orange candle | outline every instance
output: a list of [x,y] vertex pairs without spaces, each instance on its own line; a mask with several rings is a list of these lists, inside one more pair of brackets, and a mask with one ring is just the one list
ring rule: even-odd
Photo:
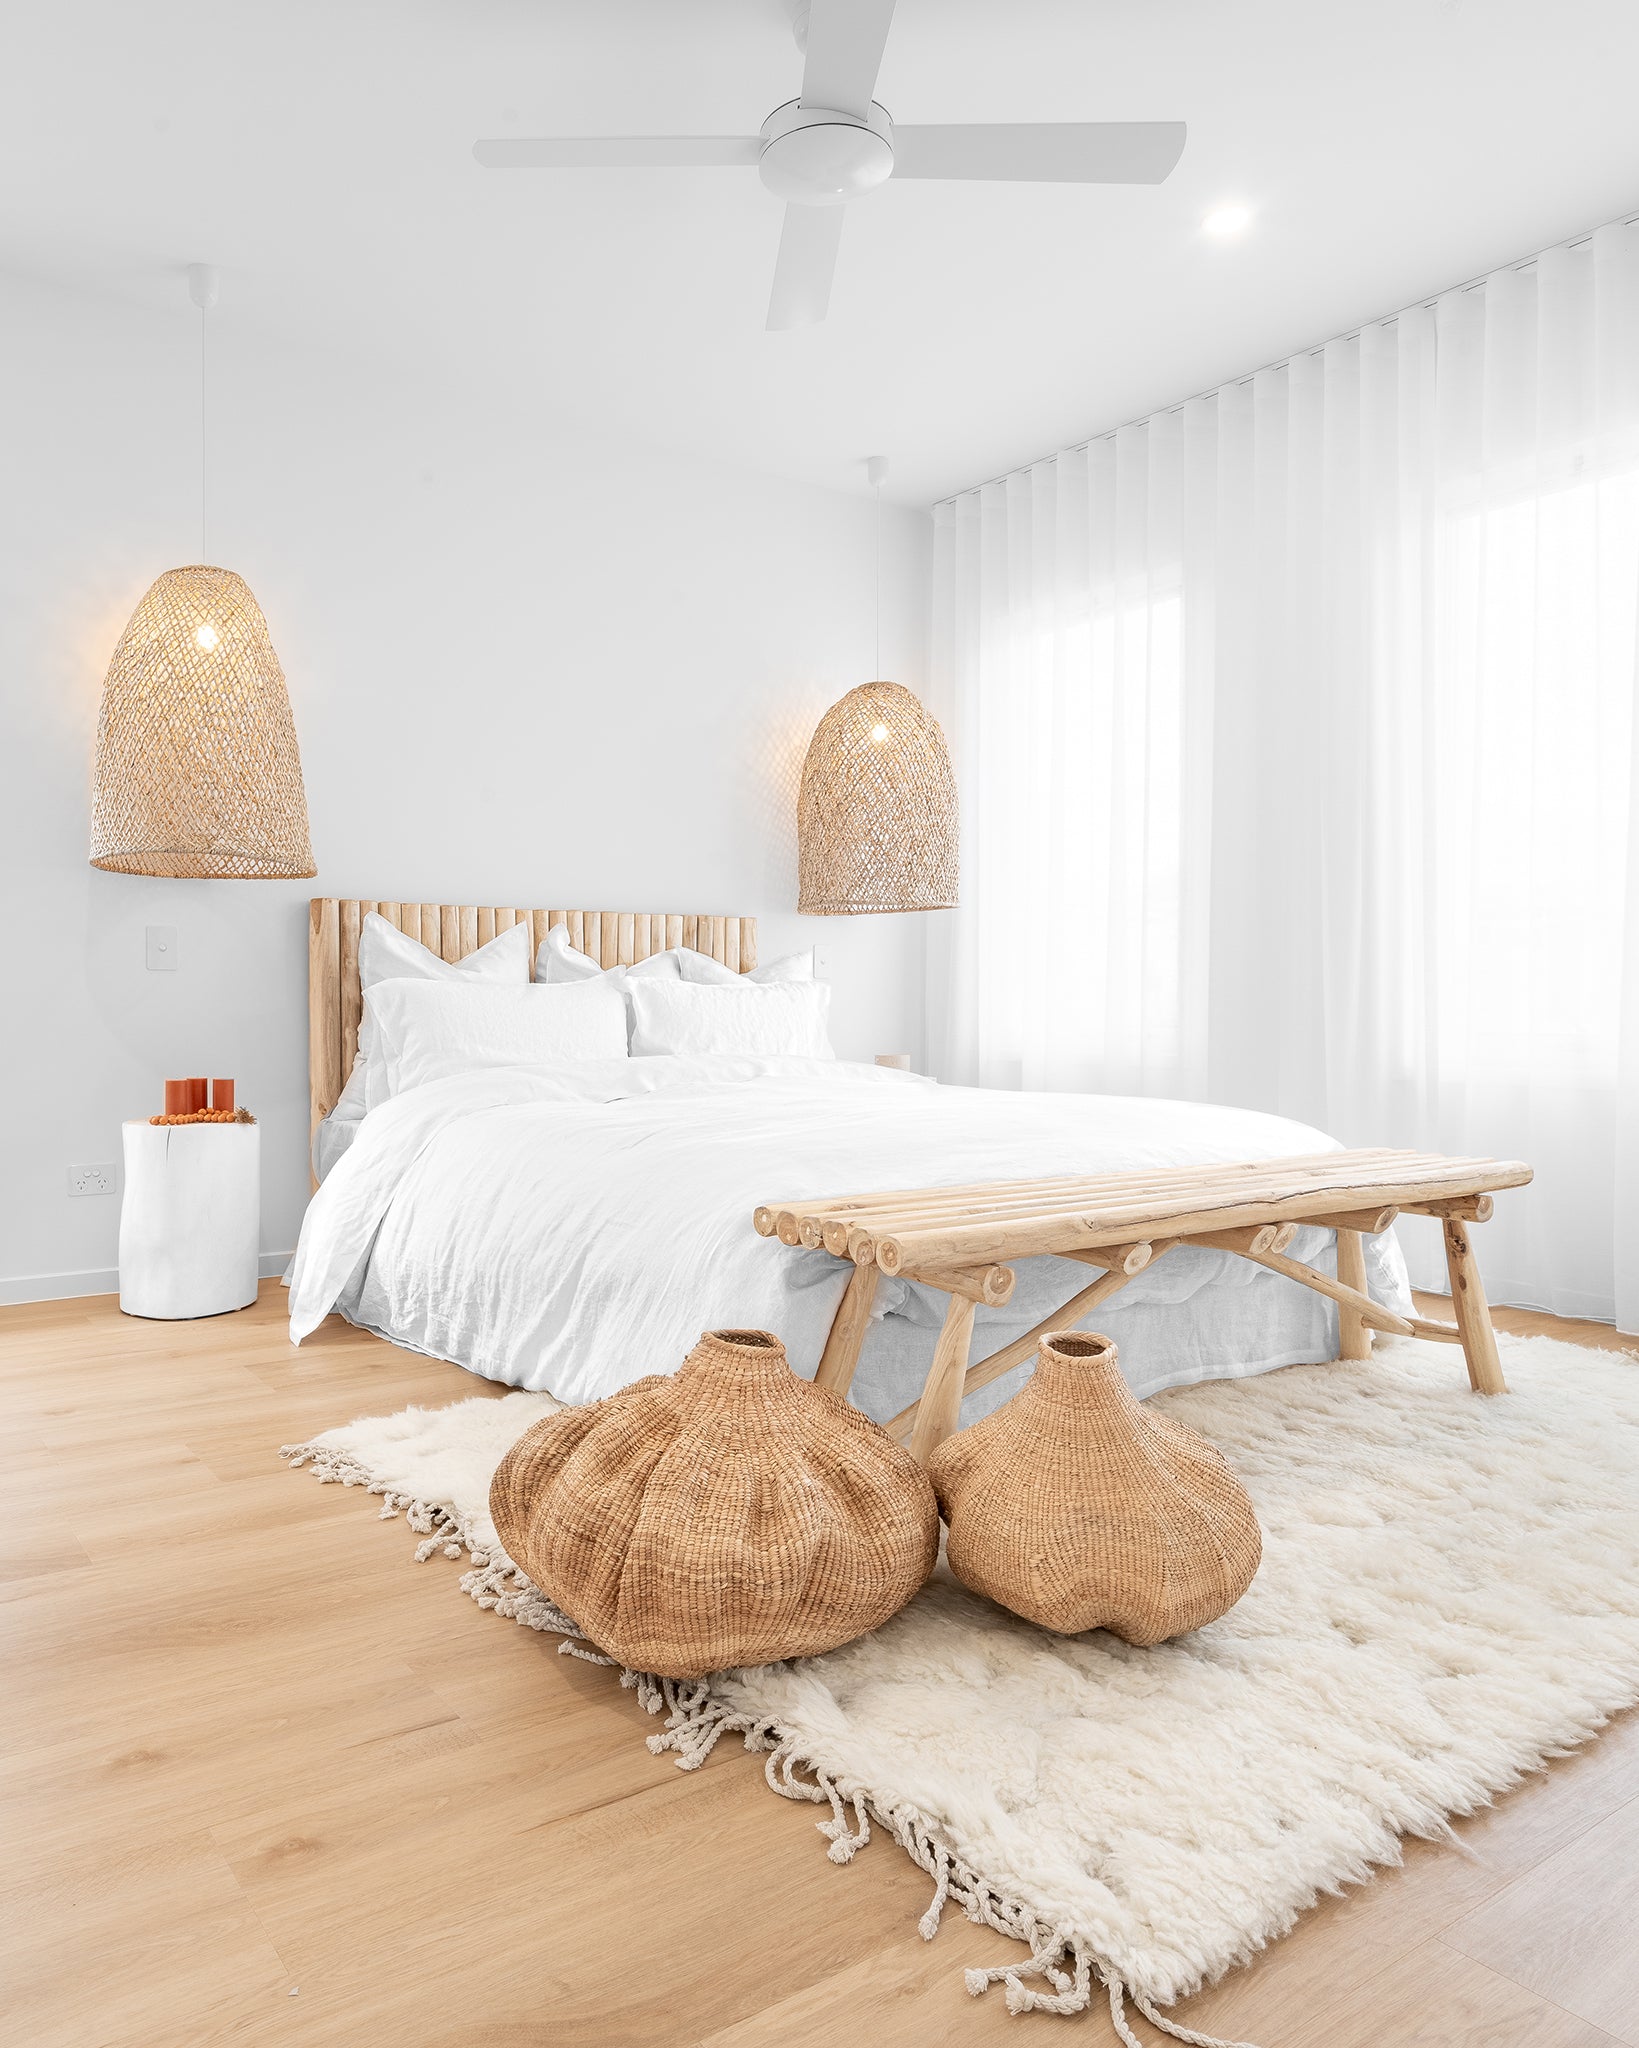
[[232,1112],[235,1108],[235,1084],[232,1078],[213,1078],[211,1085],[211,1106],[213,1110],[221,1112]]
[[189,1106],[189,1083],[182,1079],[167,1079],[164,1084],[164,1112],[167,1116],[185,1114]]
[[189,1097],[187,1107],[189,1112],[202,1111],[207,1108],[207,1079],[203,1077],[189,1077],[187,1084]]

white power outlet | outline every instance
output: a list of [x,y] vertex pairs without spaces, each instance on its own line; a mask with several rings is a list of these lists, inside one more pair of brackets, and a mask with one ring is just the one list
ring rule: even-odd
[[112,1162],[93,1164],[70,1164],[67,1169],[68,1193],[72,1196],[91,1196],[112,1194],[115,1190],[117,1172]]

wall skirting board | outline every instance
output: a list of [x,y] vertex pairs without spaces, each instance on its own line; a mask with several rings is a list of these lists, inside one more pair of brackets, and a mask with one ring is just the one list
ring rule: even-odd
[[[7,1306],[117,1293],[119,1284],[117,1267],[59,1273],[0,1278],[0,1306]],[[292,1251],[259,1254],[258,1268],[261,1279],[281,1277],[294,1255]]]

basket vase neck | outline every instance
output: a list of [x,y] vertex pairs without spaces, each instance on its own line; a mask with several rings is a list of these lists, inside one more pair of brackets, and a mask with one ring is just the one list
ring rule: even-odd
[[1102,1351],[1078,1355],[1054,1352],[1045,1339],[1041,1345],[1037,1367],[1028,1388],[1034,1404],[1065,1415],[1115,1408],[1138,1411],[1139,1405],[1119,1367],[1117,1347],[1112,1344]]
[[708,1331],[690,1353],[675,1376],[720,1407],[764,1409],[788,1402],[796,1386],[796,1376],[778,1339],[764,1345],[739,1343]]

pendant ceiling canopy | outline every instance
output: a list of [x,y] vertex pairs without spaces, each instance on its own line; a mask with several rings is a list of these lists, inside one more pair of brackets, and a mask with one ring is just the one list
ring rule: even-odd
[[165,877],[275,879],[315,874],[297,741],[284,680],[261,609],[243,579],[227,569],[198,565],[168,571],[148,589],[117,644],[105,682],[98,732],[91,852],[92,865],[115,871]]
[[798,807],[799,911],[815,916],[927,910],[957,905],[958,813],[956,789],[942,729],[911,691],[891,682],[874,680],[851,691],[825,713],[814,733],[804,764]]

